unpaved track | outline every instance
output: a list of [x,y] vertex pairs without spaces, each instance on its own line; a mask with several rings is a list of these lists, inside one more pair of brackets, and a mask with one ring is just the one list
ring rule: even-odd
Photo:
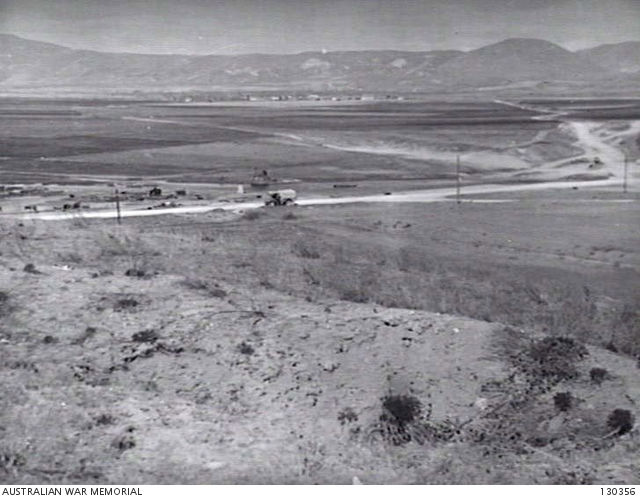
[[[563,126],[576,136],[575,146],[583,148],[583,154],[573,158],[567,158],[549,162],[537,168],[529,170],[527,174],[532,174],[552,171],[559,167],[563,167],[563,172],[567,175],[584,173],[584,165],[570,165],[577,159],[584,159],[590,162],[596,157],[601,159],[603,166],[597,169],[598,174],[608,174],[622,179],[625,159],[625,155],[620,149],[608,143],[615,139],[632,135],[640,131],[640,121],[631,121],[629,129],[618,133],[611,133],[603,122],[570,120],[562,118],[569,113],[539,106],[531,106],[505,101],[496,100],[497,103],[525,110],[541,113],[531,119],[540,121],[559,120],[563,122]],[[614,179],[610,179],[612,184],[619,182]]]
[[[454,201],[454,188],[441,188],[439,189],[421,190],[397,193],[388,195],[380,194],[360,196],[351,196],[335,198],[316,198],[298,199],[297,204],[301,206],[331,205],[361,203],[428,203],[450,201]],[[232,211],[242,211],[263,207],[264,203],[260,201],[250,202],[221,202],[203,205],[172,207],[153,209],[133,209],[123,208],[121,212],[121,217],[133,217],[203,213],[215,210]],[[463,195],[494,194],[526,191],[556,189],[569,189],[575,187],[603,187],[612,185],[612,179],[597,181],[567,182],[553,182],[533,184],[501,185],[491,184],[468,186],[463,189]],[[34,220],[64,220],[82,218],[116,218],[116,210],[102,210],[74,213],[46,212],[22,214],[7,214],[6,217]],[[464,203],[481,203],[504,202],[508,200],[492,199],[475,200],[465,199]]]

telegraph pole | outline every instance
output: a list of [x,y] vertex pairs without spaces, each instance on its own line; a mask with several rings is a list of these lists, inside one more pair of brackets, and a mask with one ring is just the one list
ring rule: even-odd
[[117,186],[115,189],[115,198],[117,217],[117,222],[119,226],[121,223],[121,214],[120,205],[119,192]]
[[462,203],[461,202],[461,188],[460,181],[461,183],[460,172],[460,157],[459,154],[456,158],[456,199],[458,204]]

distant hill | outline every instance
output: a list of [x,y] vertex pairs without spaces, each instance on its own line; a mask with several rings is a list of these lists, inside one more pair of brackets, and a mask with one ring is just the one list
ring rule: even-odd
[[434,73],[434,78],[447,83],[463,86],[495,85],[529,81],[566,81],[577,82],[598,80],[608,77],[608,72],[588,59],[547,41],[535,39],[510,39],[465,53],[439,66]]
[[631,74],[640,74],[640,42],[625,42],[623,43],[602,45],[594,48],[583,50],[578,53],[604,68],[614,71]]
[[[540,85],[556,82],[580,85],[607,84],[626,78],[638,64],[639,42],[600,47],[575,53],[547,41],[534,39],[511,39],[468,52],[451,50],[426,52],[386,51],[311,52],[283,55],[262,54],[197,56],[108,53],[72,49],[52,44],[28,40],[11,35],[0,35],[0,89],[36,89],[49,90],[59,88],[118,90],[174,90],[195,88],[237,90],[330,91],[373,92],[451,91],[496,86]],[[609,58],[621,60],[614,64]],[[621,54],[614,57],[608,53]]]

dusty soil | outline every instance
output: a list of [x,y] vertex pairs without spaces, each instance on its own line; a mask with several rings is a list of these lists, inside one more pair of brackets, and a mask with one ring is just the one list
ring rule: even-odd
[[[246,214],[222,213],[131,219],[121,226],[102,220],[45,221],[2,218],[0,256],[0,397],[0,480],[5,483],[349,483],[356,476],[365,483],[638,483],[638,432],[607,421],[616,408],[638,417],[640,372],[633,357],[633,312],[623,323],[615,311],[637,302],[637,203],[607,203],[612,194],[572,191],[520,197],[510,204],[454,205],[354,205],[260,210]],[[562,296],[566,306],[555,309],[555,296]],[[574,345],[553,338],[576,337]],[[400,413],[390,402],[405,403]],[[582,331],[592,321],[597,331]]]

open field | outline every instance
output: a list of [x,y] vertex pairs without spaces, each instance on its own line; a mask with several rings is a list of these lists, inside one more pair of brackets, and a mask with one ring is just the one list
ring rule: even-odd
[[[4,101],[0,106],[0,182],[16,185],[0,193],[0,482],[6,483],[351,483],[355,475],[364,483],[639,483],[640,435],[635,427],[640,401],[640,198],[634,152],[639,130],[635,118],[598,120],[594,114],[569,119],[559,104],[439,103],[366,104],[305,109],[282,106],[160,106],[147,103],[56,103]],[[257,167],[292,185],[301,195],[298,207],[261,208],[263,191],[235,192]],[[93,215],[113,216],[113,182],[120,184],[124,214],[140,210],[163,216],[93,219]],[[456,154],[463,156],[463,203],[453,201]],[[632,159],[628,193],[621,193],[621,157]],[[151,199],[147,190],[158,185],[163,196]],[[82,208],[60,210],[76,201]],[[595,155],[602,163],[588,167]]]
[[496,172],[508,173],[579,155],[581,149],[571,132],[552,120],[533,120],[537,112],[497,103],[382,103],[302,108],[298,106],[176,106],[126,103],[95,105],[31,101],[4,100],[0,108],[3,125],[0,136],[2,182],[55,182],[78,173],[101,180],[112,178],[169,178],[177,182],[242,183],[256,168],[267,169],[280,177],[312,182],[383,180],[429,180],[451,178],[455,171],[455,157],[461,155],[463,173],[473,176]]

